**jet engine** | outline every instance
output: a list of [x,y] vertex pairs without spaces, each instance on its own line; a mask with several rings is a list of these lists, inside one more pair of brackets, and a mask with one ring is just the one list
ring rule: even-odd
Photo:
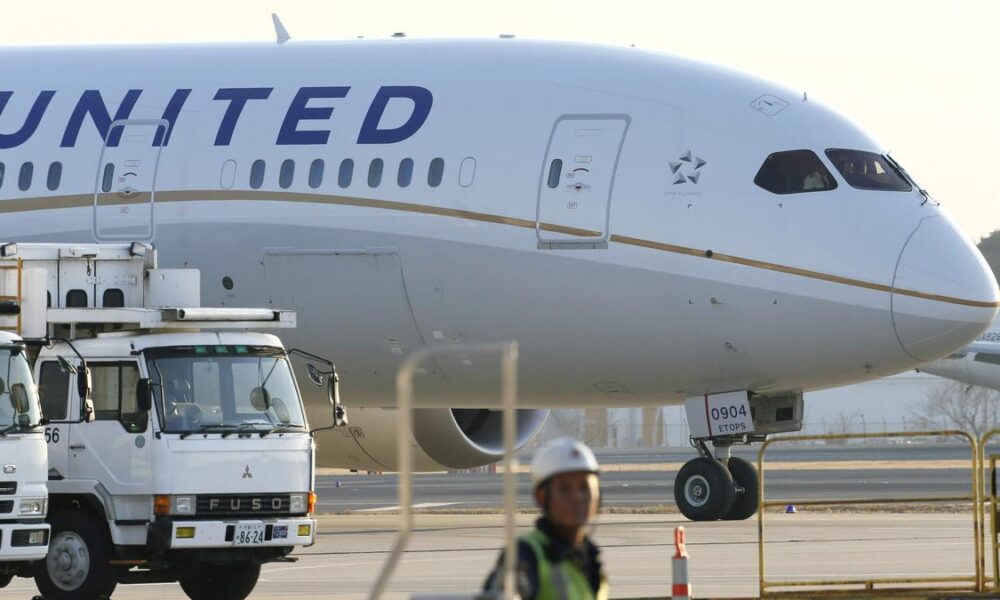
[[[415,409],[410,436],[404,441],[413,445],[414,469],[420,471],[450,470],[471,468],[496,462],[503,457],[502,412],[496,409]],[[392,471],[397,469],[397,430],[399,414],[396,409],[368,408],[348,408],[350,425],[320,435],[317,440],[320,461],[324,466],[373,471]],[[525,445],[543,425],[549,411],[544,409],[522,409],[517,411],[516,448]]]

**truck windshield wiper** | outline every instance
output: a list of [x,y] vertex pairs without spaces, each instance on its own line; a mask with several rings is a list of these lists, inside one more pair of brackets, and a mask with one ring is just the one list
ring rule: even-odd
[[[229,429],[237,427],[236,425],[220,423],[218,424],[207,424],[202,426],[195,430],[183,432],[179,437],[182,439],[198,433],[203,433],[218,429]],[[229,432],[223,432],[225,436]]]
[[237,425],[226,425],[227,431],[222,433],[221,437],[225,438],[232,434],[254,429],[262,425],[266,425],[266,423],[256,422],[244,422]]
[[6,437],[8,433],[20,427],[19,425],[15,423],[1,430],[0,431],[0,437]]
[[262,438],[269,434],[276,433],[281,433],[292,430],[299,429],[303,429],[305,426],[289,423],[277,425],[268,430],[260,431],[260,437]]

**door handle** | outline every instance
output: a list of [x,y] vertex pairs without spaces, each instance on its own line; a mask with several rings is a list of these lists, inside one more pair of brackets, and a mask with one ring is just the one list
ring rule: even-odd
[[82,444],[77,444],[79,445],[70,445],[69,448],[71,450],[83,450],[87,447],[86,446]]

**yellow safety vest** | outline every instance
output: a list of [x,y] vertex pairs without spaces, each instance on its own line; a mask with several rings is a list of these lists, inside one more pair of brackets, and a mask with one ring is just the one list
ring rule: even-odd
[[594,593],[586,576],[578,566],[570,561],[561,561],[551,564],[546,556],[545,549],[550,543],[548,536],[537,529],[519,539],[531,547],[536,557],[538,570],[538,587],[536,591],[535,600],[608,600],[607,582],[602,573],[598,592]]

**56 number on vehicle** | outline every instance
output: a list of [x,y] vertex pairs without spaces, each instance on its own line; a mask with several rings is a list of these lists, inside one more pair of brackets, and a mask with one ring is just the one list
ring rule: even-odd
[[58,444],[61,438],[60,428],[56,427],[46,427],[44,430],[44,436],[46,443],[54,444]]

